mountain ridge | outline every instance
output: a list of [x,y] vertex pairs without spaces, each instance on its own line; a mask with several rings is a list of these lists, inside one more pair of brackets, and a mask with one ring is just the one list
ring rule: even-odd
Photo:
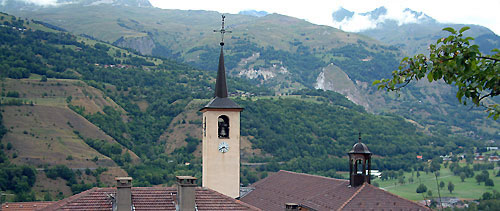
[[122,6],[143,7],[152,7],[151,3],[147,0],[58,0],[55,2],[41,2],[17,0],[2,0],[0,3],[3,7],[10,9],[32,10],[33,11],[43,8],[52,7],[57,7],[70,5],[89,6],[97,5],[106,4],[117,6],[118,5]]
[[[341,91],[343,83],[353,83],[356,89],[342,92],[349,96],[356,96],[357,102],[373,112],[377,113],[390,111],[405,114],[407,118],[437,127],[452,127],[443,125],[449,124],[467,130],[479,131],[483,127],[471,128],[464,122],[464,118],[442,121],[427,121],[419,116],[412,117],[404,106],[388,110],[387,107],[410,104],[425,114],[428,110],[432,111],[438,107],[450,106],[451,110],[462,110],[457,100],[449,97],[437,97],[447,101],[428,104],[424,107],[416,103],[414,94],[408,92],[408,98],[395,98],[388,95],[378,95],[370,85],[372,81],[389,76],[392,71],[397,68],[400,59],[411,50],[424,48],[427,44],[422,38],[420,44],[408,45],[413,49],[402,51],[406,46],[389,45],[363,34],[349,33],[331,27],[312,24],[307,21],[277,14],[271,14],[261,17],[227,14],[226,27],[234,32],[226,40],[225,52],[226,58],[226,67],[230,75],[249,78],[254,85],[268,87],[277,95],[287,95],[306,87],[315,87],[323,68],[332,63],[349,76],[344,80],[352,80],[339,83],[332,83],[331,90]],[[83,8],[69,6],[28,13],[16,11],[30,17],[37,17],[50,24],[56,25],[77,34],[84,33],[96,38],[125,47],[137,46],[135,50],[152,54],[159,57],[164,57],[187,63],[199,69],[213,71],[217,70],[218,46],[213,44],[218,42],[220,38],[213,30],[220,27],[220,14],[212,11],[163,10],[156,8],[144,8],[102,5]],[[106,14],[98,19],[94,18],[95,14]],[[418,96],[427,94],[414,89]],[[474,112],[478,119],[482,119],[481,113]],[[451,91],[442,94],[448,96],[454,95]],[[498,123],[493,121],[490,125],[497,127]],[[403,99],[413,101],[401,103]],[[434,40],[441,34],[433,35]],[[438,115],[432,119],[442,119]],[[324,78],[327,82],[334,79]],[[143,47],[148,50],[139,50]]]
[[[186,175],[201,176],[201,160],[198,156],[202,123],[198,109],[212,97],[215,73],[207,70],[199,70],[187,65],[164,59],[142,56],[110,44],[47,28],[30,20],[8,16],[3,14],[5,27],[0,27],[0,66],[6,70],[1,76],[9,78],[2,81],[2,110],[9,111],[0,128],[5,124],[10,129],[1,141],[3,148],[0,152],[2,166],[11,159],[21,162],[25,161],[18,145],[10,143],[12,135],[18,135],[43,146],[51,145],[71,148],[67,142],[83,144],[83,148],[100,153],[108,157],[130,176],[134,178],[135,186],[172,185],[175,180],[172,175]],[[345,154],[357,140],[359,131],[363,132],[363,140],[375,154],[372,166],[385,170],[422,168],[423,164],[414,162],[416,153],[430,159],[439,156],[444,150],[460,154],[466,149],[484,146],[480,141],[456,135],[449,131],[432,134],[416,127],[412,121],[396,115],[388,111],[382,115],[373,114],[336,92],[311,89],[291,90],[289,95],[277,96],[267,87],[252,81],[228,75],[228,87],[234,101],[246,108],[242,115],[241,132],[244,159],[251,163],[268,163],[257,168],[248,170],[261,172],[261,176],[279,169],[305,172],[334,177],[342,177],[335,172],[347,170]],[[329,50],[342,69],[356,71],[357,63],[375,61],[393,51],[386,46],[375,46],[360,41],[355,45],[347,45]],[[270,65],[280,69],[282,64],[301,69],[297,61],[315,64],[312,53],[297,45],[293,47],[297,54],[292,54],[288,51],[257,47],[234,37],[234,45],[247,46],[253,49],[262,50],[260,56],[250,54],[254,70],[271,58]],[[66,181],[73,194],[101,184],[100,175],[104,169],[70,169],[62,164],[46,168],[42,164],[50,181],[61,177],[60,183]],[[78,122],[61,115],[50,115],[61,110],[53,109],[48,112],[28,112],[33,109],[44,108],[41,104],[56,106],[101,130],[101,136],[93,137],[82,131]],[[98,162],[100,158],[75,157],[63,154],[61,163],[67,164],[73,160],[91,163]],[[258,178],[243,169],[242,183],[255,182]],[[370,91],[366,82],[355,81],[349,84]],[[50,139],[53,130],[61,131],[67,135]],[[403,97],[426,97],[416,90]],[[21,119],[23,124],[34,124],[39,126],[15,127]],[[225,48],[231,53],[243,53],[240,49]],[[44,120],[61,116],[56,123]],[[376,94],[377,98],[381,96],[389,101],[391,96]],[[337,74],[347,74],[339,68],[335,68]],[[141,158],[134,162],[135,157],[130,150]],[[38,200],[42,190],[34,188],[38,195]],[[96,178],[88,179],[86,175],[93,174]],[[52,129],[38,128],[45,124]],[[413,109],[412,104],[401,107]],[[366,46],[380,49],[366,50]],[[114,140],[118,143],[110,144],[107,140]],[[106,177],[111,181],[113,172]],[[241,61],[235,65],[246,65]]]
[[468,25],[471,29],[465,32],[465,36],[472,36],[476,38],[475,42],[480,44],[480,50],[488,54],[494,48],[500,48],[500,37],[486,27],[472,24],[460,24],[442,23],[429,16],[422,12],[415,11],[408,8],[404,9],[400,14],[405,18],[399,17],[394,17],[388,13],[387,7],[380,7],[371,11],[363,13],[356,13],[342,8],[332,13],[332,19],[336,25],[342,28],[344,25],[349,26],[349,22],[354,16],[367,18],[373,24],[369,27],[359,29],[359,33],[367,35],[385,43],[398,46],[405,50],[408,56],[419,53],[425,53],[427,47],[441,37],[447,36],[447,33],[441,30],[446,27],[461,28]]

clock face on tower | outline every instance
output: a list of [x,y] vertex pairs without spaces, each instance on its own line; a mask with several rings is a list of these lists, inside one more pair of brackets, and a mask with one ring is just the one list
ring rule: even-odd
[[225,142],[221,142],[218,147],[218,150],[223,153],[227,152],[229,150],[229,146],[228,143]]

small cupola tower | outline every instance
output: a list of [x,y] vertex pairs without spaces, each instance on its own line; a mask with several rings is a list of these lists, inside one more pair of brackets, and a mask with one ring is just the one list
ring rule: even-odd
[[223,50],[224,42],[223,38],[224,34],[231,32],[224,29],[224,20],[225,16],[223,14],[222,19],[222,29],[213,31],[220,32],[222,36],[218,70],[216,81],[214,98],[200,110],[203,114],[202,155],[202,186],[209,188],[228,196],[235,198],[239,197],[240,175],[240,113],[243,109],[230,99],[228,97],[226,81]]
[[368,149],[366,145],[361,142],[361,133],[359,133],[359,138],[358,143],[355,144],[352,149],[348,154],[349,155],[350,173],[350,187],[356,187],[366,182],[370,184],[371,158],[371,153]]

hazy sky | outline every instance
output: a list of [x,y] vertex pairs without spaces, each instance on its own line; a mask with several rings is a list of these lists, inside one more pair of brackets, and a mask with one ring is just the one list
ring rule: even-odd
[[252,0],[248,1],[230,0],[149,0],[156,7],[167,9],[202,10],[211,10],[226,13],[237,13],[242,10],[262,10],[272,13],[277,13],[304,19],[313,23],[338,27],[343,24],[342,30],[357,31],[374,25],[368,21],[355,16],[352,21],[341,23],[334,23],[331,17],[332,12],[337,10],[341,7],[359,13],[370,11],[381,6],[385,6],[388,10],[388,18],[396,18],[401,22],[410,22],[402,12],[406,7],[416,11],[420,11],[441,22],[448,23],[453,23],[476,24],[488,27],[500,36],[500,0],[410,0],[304,0],[300,1],[290,0]]
[[[385,6],[388,10],[388,15],[382,18],[396,19],[401,23],[416,21],[402,12],[406,7],[416,11],[424,13],[443,23],[453,23],[476,24],[488,27],[500,36],[500,0],[303,0],[299,1],[295,0],[249,0],[245,1],[237,0],[149,0],[156,7],[167,9],[200,10],[210,10],[225,13],[237,13],[243,10],[262,10],[271,13],[277,13],[304,19],[316,24],[328,25],[336,27],[342,27],[343,30],[350,31],[357,31],[372,27],[376,24],[368,18],[356,15],[350,20],[339,23],[334,23],[331,17],[332,12],[338,10],[341,6],[353,12],[360,13],[370,11],[381,6]],[[21,0],[46,5],[54,5],[58,0]],[[108,2],[113,0],[103,0],[101,1]]]

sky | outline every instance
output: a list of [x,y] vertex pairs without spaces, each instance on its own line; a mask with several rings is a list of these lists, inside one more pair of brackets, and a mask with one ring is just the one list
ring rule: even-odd
[[[373,28],[377,21],[382,21],[386,19],[394,19],[401,23],[405,23],[419,21],[408,17],[408,14],[403,13],[404,8],[409,8],[415,11],[424,13],[440,22],[446,23],[476,24],[488,27],[498,35],[500,35],[500,0],[304,0],[300,1],[294,0],[251,0],[247,1],[235,0],[149,0],[153,6],[164,9],[207,10],[217,11],[223,13],[228,13],[235,14],[243,10],[250,10],[265,11],[269,13],[277,13],[307,20],[312,23],[342,28],[342,30],[356,32],[365,29]],[[381,19],[377,20],[370,20],[366,17],[362,17],[359,13],[371,11],[381,6],[388,8],[388,14]],[[336,11],[341,7],[356,13],[351,19],[340,22],[334,22],[331,16],[332,12]],[[21,0],[23,1],[32,2],[43,5],[53,5],[57,3],[57,0]]]
[[354,16],[353,20],[342,23],[335,23],[330,15],[341,7],[354,12],[359,13],[371,11],[381,6],[388,8],[388,18],[396,18],[400,23],[414,21],[412,20],[405,20],[408,16],[403,13],[404,8],[409,8],[415,11],[424,13],[440,22],[445,23],[477,24],[488,27],[498,35],[500,35],[500,0],[400,0],[305,0],[300,1],[290,0],[252,0],[248,1],[228,0],[149,0],[153,6],[165,9],[202,10],[209,10],[234,14],[244,10],[250,10],[265,11],[269,13],[277,13],[303,19],[316,24],[333,26],[339,28],[341,25],[343,30],[355,32],[372,27],[374,23],[362,18]]

